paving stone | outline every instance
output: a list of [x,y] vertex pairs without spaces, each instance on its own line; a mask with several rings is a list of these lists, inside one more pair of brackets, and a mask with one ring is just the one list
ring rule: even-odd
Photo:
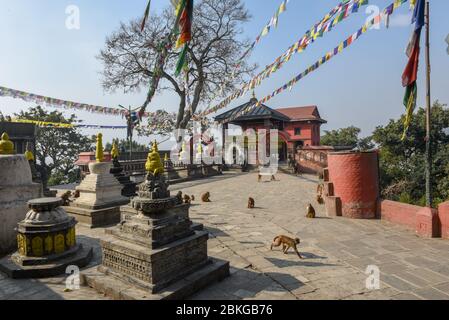
[[440,284],[445,283],[449,283],[449,278],[430,270],[426,268],[417,268],[415,269],[409,271],[409,272],[416,276],[417,276],[427,281],[432,285]]
[[400,294],[393,296],[393,300],[422,300],[422,299],[414,294],[410,293],[400,293]]
[[449,295],[449,282],[445,282],[447,283],[442,283],[434,286],[434,288],[438,289],[438,290],[443,292],[444,293]]
[[402,292],[407,291],[411,291],[417,289],[417,287],[393,275],[381,275],[381,280],[390,286],[397,289]]
[[395,272],[394,275],[418,287],[425,287],[430,285],[430,282],[423,279],[417,276],[416,276],[409,272],[405,271],[401,272]]
[[425,299],[432,300],[449,300],[449,295],[446,294],[436,289],[432,288],[423,288],[414,291],[415,294]]

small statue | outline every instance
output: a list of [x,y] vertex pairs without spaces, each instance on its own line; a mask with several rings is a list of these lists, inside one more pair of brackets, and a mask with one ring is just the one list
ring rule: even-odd
[[152,175],[156,176],[160,175],[164,173],[164,167],[162,164],[158,150],[158,146],[156,140],[153,144],[152,150],[148,155],[147,161],[145,165],[146,170],[147,172],[152,174]]
[[122,166],[120,164],[119,161],[119,149],[118,149],[116,141],[114,141],[113,144],[111,152],[111,155],[114,168],[118,168]]

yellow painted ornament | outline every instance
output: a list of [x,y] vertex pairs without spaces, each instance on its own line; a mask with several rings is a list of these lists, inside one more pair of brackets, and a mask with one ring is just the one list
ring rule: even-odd
[[14,146],[13,142],[9,140],[9,135],[5,132],[4,132],[1,137],[0,146],[0,155],[10,155],[15,154]]
[[179,155],[179,156],[181,160],[185,160],[186,158],[186,144],[187,143],[183,142],[180,154]]
[[104,154],[102,138],[103,136],[100,132],[97,136],[96,151],[96,162],[99,163],[104,162]]
[[155,141],[152,146],[152,151],[148,154],[147,161],[145,165],[145,168],[147,172],[151,173],[156,176],[164,173],[164,167],[161,160],[158,150],[158,146],[156,141]]
[[117,145],[118,144],[114,141],[111,152],[112,159],[117,159],[119,156],[119,151]]
[[29,161],[34,161],[35,159],[33,154],[32,151],[28,150],[25,152],[25,156],[28,162]]

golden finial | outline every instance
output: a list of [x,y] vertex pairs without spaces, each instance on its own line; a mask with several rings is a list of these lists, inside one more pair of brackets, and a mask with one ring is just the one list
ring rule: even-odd
[[203,152],[203,148],[201,142],[198,147],[198,148],[197,152],[198,150],[198,154],[202,154]]
[[96,151],[96,162],[99,163],[104,162],[104,154],[102,138],[103,136],[100,132],[97,136]]
[[1,137],[0,146],[0,154],[3,155],[10,155],[15,154],[14,146],[13,142],[9,140],[9,135],[5,132],[4,132]]
[[119,152],[116,141],[114,141],[112,146],[111,155],[113,159],[118,159],[119,156]]
[[185,140],[182,144],[180,153],[179,154],[180,160],[185,160],[184,158],[186,155],[186,145]]
[[152,145],[152,151],[158,152],[159,150],[158,149],[158,145],[156,140],[155,140]]
[[166,153],[164,158],[164,162],[168,162],[170,160],[169,157],[168,153]]
[[26,146],[26,150],[25,154],[24,154],[28,162],[29,161],[34,161],[35,159],[34,155],[31,149],[31,147],[28,142]]
[[147,172],[151,173],[156,176],[163,173],[164,171],[164,167],[161,161],[160,155],[158,151],[158,146],[156,141],[155,140],[152,146],[152,151],[148,154],[147,161],[145,165],[145,168]]

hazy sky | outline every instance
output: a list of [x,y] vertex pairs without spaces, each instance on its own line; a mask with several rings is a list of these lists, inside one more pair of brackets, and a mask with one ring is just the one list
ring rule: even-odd
[[[104,45],[105,37],[118,28],[120,21],[126,22],[133,18],[142,16],[147,0],[71,0],[0,0],[0,85],[16,89],[68,100],[111,107],[121,104],[138,106],[143,102],[147,88],[136,94],[106,94],[102,91],[100,74],[102,67],[96,56]],[[330,122],[323,129],[333,129],[354,125],[362,128],[364,136],[370,133],[376,126],[387,123],[389,119],[398,117],[405,111],[402,102],[404,91],[401,85],[401,75],[407,61],[404,51],[412,30],[407,3],[393,15],[390,29],[372,30],[338,56],[298,83],[291,92],[287,91],[271,100],[268,105],[274,108],[291,106],[318,105],[322,116]],[[281,15],[278,28],[273,30],[256,48],[250,59],[262,66],[269,64],[340,1],[334,0],[291,0],[285,13]],[[294,56],[291,61],[256,90],[257,97],[264,96],[285,83],[361,27],[371,13],[364,12],[367,7],[350,17],[309,47],[305,52]],[[431,0],[432,99],[449,103],[449,57],[445,40],[449,33],[449,0]],[[279,6],[282,0],[243,0],[253,17],[245,28],[245,38],[254,39]],[[124,125],[122,117],[98,115],[75,111],[86,124]],[[172,111],[177,111],[178,98],[175,94],[167,93],[157,97],[149,108],[153,110],[162,108]],[[74,4],[80,8],[80,30],[68,30],[64,24],[67,18],[66,7]],[[29,103],[8,98],[0,98],[0,108],[3,113],[10,114],[30,107]],[[422,51],[419,81],[419,106],[423,105],[425,92],[424,55]],[[104,130],[105,140],[109,141],[113,137],[125,138],[126,130]],[[169,4],[169,0],[152,0],[152,12],[159,11]],[[370,4],[383,9],[394,0],[370,0]],[[230,106],[234,107],[251,98],[249,94]],[[94,134],[96,130],[84,130],[89,134]],[[145,143],[149,139],[139,139]]]

